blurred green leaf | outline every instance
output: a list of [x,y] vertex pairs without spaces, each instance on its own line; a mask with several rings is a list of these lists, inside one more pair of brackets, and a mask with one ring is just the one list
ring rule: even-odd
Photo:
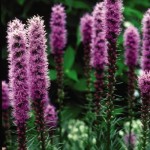
[[77,72],[74,70],[69,70],[64,73],[71,79],[75,81],[79,81],[78,80]]
[[125,7],[125,10],[124,11],[127,16],[134,16],[140,19],[142,19],[143,15],[140,11],[133,9],[129,7]]
[[80,79],[79,81],[75,83],[73,87],[75,88],[73,89],[76,89],[78,91],[85,91],[87,87],[86,86],[86,79]]
[[66,128],[66,124],[69,122],[67,121],[73,118],[76,118],[80,112],[81,108],[77,107],[74,107],[74,105],[72,106],[73,105],[69,105],[69,107],[65,107],[63,111],[62,110],[62,115],[63,121],[62,119],[63,122],[61,123],[65,126],[63,127]]
[[26,0],[17,0],[18,2],[18,4],[23,5],[25,1]]
[[86,4],[88,3],[81,1],[75,0],[73,3],[73,7],[77,9],[90,9],[89,5]]
[[67,71],[65,70],[70,70],[73,65],[75,58],[75,52],[73,48],[72,47],[68,47],[64,55],[64,70]]
[[56,80],[57,76],[56,70],[52,70],[52,68],[49,72],[50,79],[52,80]]

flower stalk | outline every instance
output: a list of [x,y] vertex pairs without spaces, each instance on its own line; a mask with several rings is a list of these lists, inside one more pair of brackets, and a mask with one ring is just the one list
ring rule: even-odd
[[137,28],[133,27],[135,26],[131,26],[127,28],[124,34],[124,39],[125,55],[125,59],[126,65],[127,65],[129,69],[128,74],[128,106],[129,122],[130,122],[129,129],[129,150],[132,150],[133,148],[132,144],[130,138],[131,140],[132,130],[132,122],[134,118],[134,111],[133,111],[135,104],[135,96],[134,98],[135,84],[136,78],[135,69],[137,64],[138,54],[139,49],[140,37]]
[[18,150],[25,150],[27,149],[26,142],[26,122],[28,118],[29,104],[29,92],[28,94],[29,89],[28,78],[28,66],[27,68],[28,61],[27,44],[27,40],[26,31],[23,24],[17,19],[14,20],[8,24],[8,33],[7,40],[8,38],[8,43],[9,59],[8,57],[9,63],[9,80],[11,95],[12,105],[13,109],[14,123],[15,123],[17,127],[18,141]]
[[34,16],[34,17],[28,20],[28,40],[29,60],[29,65],[30,85],[30,97],[32,101],[34,112],[35,110],[35,123],[39,136],[38,136],[40,143],[40,148],[43,150],[45,150],[46,149],[45,144],[45,129],[44,114],[44,110],[48,102],[48,89],[50,86],[50,84],[48,76],[48,63],[46,49],[46,39],[45,35],[46,33],[44,27],[44,22],[41,17],[37,16]]
[[116,79],[115,78],[116,67],[117,53],[117,39],[120,32],[120,27],[122,19],[122,1],[120,0],[106,0],[104,1],[105,5],[105,12],[106,30],[107,49],[108,51],[108,83],[107,103],[106,101],[107,109],[107,131],[107,145],[106,150],[110,150],[112,144],[111,139],[111,132],[112,124],[111,122],[113,117],[112,114],[114,108],[114,104],[113,103],[115,98],[114,94],[115,88]]

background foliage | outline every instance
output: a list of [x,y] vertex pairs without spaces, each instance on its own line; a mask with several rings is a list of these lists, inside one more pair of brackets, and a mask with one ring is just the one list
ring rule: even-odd
[[[65,81],[64,79],[66,96],[65,101],[65,109],[63,113],[64,119],[64,127],[65,125],[65,120],[73,119],[81,119],[83,115],[82,110],[82,104],[84,104],[85,100],[84,96],[86,87],[86,79],[84,78],[83,69],[84,64],[83,59],[83,48],[80,35],[79,26],[80,18],[83,14],[87,12],[91,12],[94,6],[98,0],[10,0],[12,1],[6,0],[1,0],[1,19],[2,29],[1,33],[2,37],[2,79],[8,81],[8,68],[6,38],[7,33],[6,33],[8,21],[13,20],[15,17],[21,19],[25,23],[26,19],[38,14],[38,15],[42,16],[45,21],[48,42],[47,43],[48,47],[49,67],[50,68],[49,75],[52,81],[51,87],[49,92],[51,101],[55,104],[56,94],[56,75],[55,66],[53,58],[50,54],[50,49],[48,36],[50,32],[49,24],[51,8],[54,4],[63,3],[66,9],[67,15],[68,44],[67,44],[64,57],[64,63]],[[149,0],[124,0],[124,19],[122,27],[122,31],[124,31],[125,27],[130,23],[136,26],[141,33],[141,22],[143,15],[143,13],[147,10],[150,5]],[[117,83],[116,88],[117,86],[116,94],[122,97],[121,101],[115,103],[120,106],[127,106],[127,101],[125,100],[126,94],[126,76],[127,68],[124,63],[124,59],[123,52],[124,54],[123,43],[123,39],[122,32],[118,40],[118,54],[119,58],[117,62],[117,67],[118,67],[116,75],[118,85]],[[140,107],[139,102],[140,104],[138,92],[137,95],[137,104],[136,111],[139,111]],[[93,72],[91,75],[93,83],[95,78]],[[139,63],[136,71],[138,75],[139,70]],[[127,115],[124,110],[123,116]],[[118,110],[117,114],[122,111]],[[139,118],[138,112],[136,117]]]

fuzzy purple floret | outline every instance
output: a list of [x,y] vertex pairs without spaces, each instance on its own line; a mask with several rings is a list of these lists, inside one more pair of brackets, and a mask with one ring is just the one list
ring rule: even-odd
[[150,71],[150,9],[148,9],[148,10],[145,14],[143,20],[143,43],[142,58],[142,69],[146,71]]
[[150,94],[150,70],[149,72],[145,72],[145,70],[141,76],[140,76],[138,80],[139,84],[139,87],[143,95],[144,94]]
[[49,103],[45,109],[44,113],[44,117],[46,125],[50,128],[56,127],[57,126],[58,116],[57,118],[57,113],[54,106],[50,104]]
[[107,60],[107,55],[106,42],[105,38],[106,34],[105,29],[105,23],[104,14],[105,16],[104,7],[104,3],[99,3],[95,6],[92,16],[93,15],[92,33],[92,37],[91,50],[91,64],[94,68],[103,69],[104,69],[104,65],[106,64]]
[[136,66],[138,57],[139,48],[140,38],[138,30],[133,26],[128,27],[125,31],[124,35],[124,39],[125,55],[125,60],[126,64],[130,67],[132,67]]
[[80,22],[80,26],[81,36],[83,43],[88,44],[92,43],[91,42],[92,28],[92,22],[93,20],[91,15],[90,14],[86,14],[81,18]]
[[122,13],[122,0],[104,0],[105,4],[106,14],[105,18],[106,22],[106,35],[108,42],[112,42],[112,43],[116,42],[117,38],[120,33],[120,26],[123,18]]
[[61,5],[55,5],[52,9],[50,24],[51,32],[50,37],[50,41],[51,51],[54,55],[55,54],[63,53],[63,50],[65,46],[67,41],[67,37],[65,36],[67,36],[66,25],[66,14],[63,6]]
[[4,81],[2,81],[2,108],[3,110],[7,110],[9,108],[10,104],[9,95],[9,91],[8,84]]
[[48,89],[50,85],[50,84],[48,76],[48,63],[46,49],[47,48],[46,43],[46,36],[45,38],[46,33],[44,27],[44,22],[41,17],[37,16],[34,16],[34,17],[28,20],[28,41],[29,59],[29,67],[30,85],[30,97],[32,101],[40,100],[47,101]]
[[[10,84],[11,98],[13,106],[13,113],[15,120],[16,125],[23,124],[25,123],[28,118],[29,104],[29,95],[28,90],[29,92],[28,81],[28,67],[27,69],[28,63],[28,56],[27,45],[26,32],[24,29],[24,24],[17,20],[14,20],[8,24],[8,33],[7,40],[8,38],[8,43],[9,59],[8,57],[9,63],[9,76]],[[17,23],[18,21],[19,28],[17,27],[13,29],[15,30],[10,30],[10,28],[12,28],[16,21]]]

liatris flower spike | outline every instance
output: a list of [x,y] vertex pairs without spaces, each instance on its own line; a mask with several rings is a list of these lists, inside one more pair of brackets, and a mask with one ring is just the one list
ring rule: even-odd
[[84,74],[87,80],[86,83],[87,81],[87,90],[86,99],[89,106],[88,110],[90,109],[91,101],[91,96],[90,89],[91,84],[90,80],[91,82],[90,74],[91,70],[90,59],[91,41],[92,37],[91,34],[92,36],[92,27],[93,17],[89,14],[85,14],[80,20],[80,28],[81,34],[84,50]]
[[11,139],[11,135],[9,130],[10,126],[9,118],[10,120],[9,112],[10,102],[9,95],[9,91],[8,84],[4,81],[2,81],[2,116],[3,126],[5,130],[5,137],[6,141],[5,142],[7,149],[10,145]]
[[111,131],[111,122],[113,106],[114,95],[115,87],[115,76],[116,68],[117,50],[117,39],[120,32],[120,27],[122,20],[122,1],[120,0],[104,0],[105,4],[105,11],[106,31],[107,48],[108,52],[108,84],[107,103],[107,141],[107,150],[109,150],[111,145],[111,139],[110,135]]
[[60,4],[61,5],[55,5],[52,9],[50,24],[51,31],[50,36],[50,43],[51,51],[54,56],[55,64],[56,64],[57,78],[57,101],[59,108],[59,118],[60,136],[60,143],[61,141],[61,109],[63,104],[64,94],[65,96],[64,92],[63,77],[64,79],[63,64],[63,59],[64,49],[66,45],[67,39],[66,22],[66,15],[64,7]]
[[45,35],[46,35],[45,29],[44,22],[41,17],[38,16],[34,16],[34,17],[28,20],[28,40],[29,60],[29,65],[30,85],[30,97],[33,103],[34,107],[36,120],[35,123],[36,124],[39,135],[40,142],[42,150],[43,149],[45,149],[45,138],[44,134],[45,130],[44,125],[44,112],[45,106],[47,103],[48,87],[49,89],[50,84],[48,76],[48,63],[46,49],[46,39]]
[[91,42],[92,28],[92,24],[93,20],[91,15],[89,14],[85,14],[80,20],[80,28],[81,34],[82,42],[89,45]]
[[65,47],[67,41],[66,34],[67,36],[66,25],[66,14],[63,6],[61,5],[55,5],[52,9],[50,24],[51,31],[50,38],[51,52],[54,54],[58,54],[63,53],[63,51]]
[[95,70],[96,81],[95,82],[95,95],[94,93],[95,109],[96,115],[99,115],[100,109],[100,101],[102,98],[103,84],[103,78],[104,66],[106,65],[107,59],[107,53],[105,35],[106,35],[105,26],[105,21],[104,14],[105,16],[104,7],[104,3],[97,3],[94,9],[92,14],[93,16],[92,33],[91,53],[91,64],[92,66]]
[[51,51],[53,55],[54,53],[54,57],[56,64],[57,75],[58,91],[59,93],[57,94],[61,96],[59,97],[57,98],[60,99],[60,97],[63,97],[64,93],[63,92],[63,56],[64,50],[66,43],[67,40],[66,39],[67,32],[66,29],[66,14],[63,6],[61,5],[55,5],[52,9],[50,24],[51,32],[50,37],[50,41]]
[[148,9],[148,10],[145,14],[142,22],[143,26],[142,33],[143,31],[143,37],[142,46],[143,44],[142,49],[142,69],[146,71],[150,71],[150,9]]
[[[29,95],[28,90],[29,92],[28,83],[28,69],[27,65],[28,63],[28,59],[27,44],[26,31],[24,28],[24,24],[17,20],[14,20],[8,24],[8,33],[7,40],[8,38],[8,43],[9,59],[8,57],[9,63],[9,77],[10,83],[11,97],[13,105],[13,114],[17,128],[18,138],[18,149],[21,150],[26,150],[26,135],[25,137],[26,131],[26,122],[28,118],[29,104]],[[19,23],[19,29],[17,26],[14,30],[10,30],[10,28],[12,28],[16,21],[17,22]]]
[[150,118],[150,72],[143,72],[143,74],[139,77],[138,81],[139,83],[139,87],[141,92],[142,98],[142,103],[141,118],[143,127],[142,128],[142,136],[141,143],[142,141],[142,146],[141,150],[146,150],[148,141],[149,128]]
[[126,64],[129,68],[131,67],[135,67],[137,64],[138,54],[139,50],[140,38],[139,33],[136,27],[132,26],[128,27],[125,31],[124,35],[124,39],[125,55],[125,60]]
[[[132,121],[134,116],[133,112],[134,113],[133,108],[135,103],[134,101],[135,97],[134,99],[135,84],[136,76],[134,72],[137,64],[138,54],[139,50],[140,38],[138,30],[134,26],[130,26],[125,30],[124,37],[124,41],[125,55],[125,59],[126,65],[127,65],[129,69],[128,74],[128,105],[129,117],[130,127],[129,132],[129,136],[131,136],[132,126]],[[129,140],[129,145],[128,143],[129,149],[133,149],[132,146],[131,140]],[[128,138],[131,139],[131,138],[132,137]]]

